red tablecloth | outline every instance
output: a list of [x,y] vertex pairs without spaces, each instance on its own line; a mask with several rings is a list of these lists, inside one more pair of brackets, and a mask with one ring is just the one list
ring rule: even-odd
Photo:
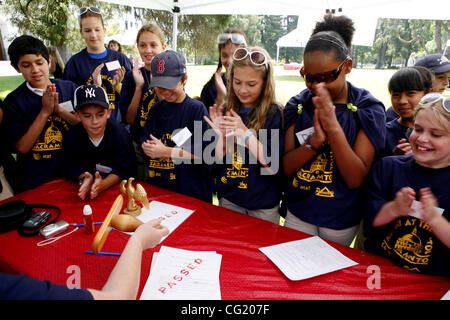
[[[233,300],[250,299],[440,299],[450,288],[450,278],[428,276],[412,273],[396,266],[386,259],[330,242],[329,243],[349,258],[359,263],[355,266],[302,281],[291,281],[257,248],[305,238],[309,235],[281,226],[227,210],[195,199],[145,184],[143,185],[148,194],[150,201],[155,200],[195,210],[191,216],[163,241],[162,245],[183,249],[216,251],[223,256],[220,273],[220,284],[222,299]],[[72,266],[78,266],[81,273],[81,286],[85,288],[101,289],[119,257],[111,256],[97,256],[86,254],[85,250],[91,250],[91,244],[95,234],[85,235],[81,229],[68,236],[52,244],[41,247],[35,245],[42,240],[39,236],[29,238],[21,237],[16,231],[0,234],[0,271],[11,273],[23,273],[42,280],[47,279],[55,283],[66,285],[73,272]],[[77,199],[77,184],[61,179],[48,183],[33,190],[18,195],[13,199],[22,199],[29,203],[44,203],[58,205],[62,211],[60,219],[72,223],[83,223],[82,212],[84,204],[88,203],[92,207],[95,221],[103,221],[119,191],[117,186],[101,194],[97,199],[83,203]],[[121,252],[130,236],[116,231],[111,231],[102,251]],[[144,252],[143,256],[139,296],[142,291],[148,276],[153,252],[159,251],[160,245]],[[372,274],[370,266],[379,266],[381,279],[379,289],[367,285]]]

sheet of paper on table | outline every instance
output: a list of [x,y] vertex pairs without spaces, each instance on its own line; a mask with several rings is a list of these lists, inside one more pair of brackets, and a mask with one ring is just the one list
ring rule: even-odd
[[150,272],[150,273],[139,300],[220,300],[221,298],[219,277],[222,255],[212,251],[193,251],[161,246],[159,253],[154,252]]
[[302,280],[356,265],[357,263],[349,259],[342,254],[319,237],[315,236],[306,239],[293,241],[271,246],[259,248],[290,280]]
[[[161,242],[169,235],[191,215],[195,211],[157,201],[151,201],[149,205],[150,209],[148,210],[142,207],[142,212],[139,216],[135,217],[145,223],[153,219],[162,218],[163,220],[161,224],[169,229],[169,234],[162,239]],[[131,232],[126,234],[132,234]]]

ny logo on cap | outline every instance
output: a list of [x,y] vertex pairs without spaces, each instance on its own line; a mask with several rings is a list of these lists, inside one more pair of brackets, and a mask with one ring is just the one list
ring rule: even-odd
[[163,59],[159,59],[158,61],[157,68],[157,73],[163,73],[165,70],[165,61]]
[[450,61],[448,60],[446,56],[442,55],[438,60],[440,64],[449,63]]
[[86,88],[85,93],[86,93],[86,97],[87,99],[89,95],[89,99],[90,98],[96,97],[94,88]]

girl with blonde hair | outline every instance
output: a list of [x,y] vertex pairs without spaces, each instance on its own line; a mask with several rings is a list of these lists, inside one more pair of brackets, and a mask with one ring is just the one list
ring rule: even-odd
[[136,152],[138,166],[137,175],[138,180],[145,181],[148,174],[147,166],[143,162],[143,158],[138,147],[142,130],[148,118],[148,114],[153,105],[159,100],[154,89],[150,88],[151,78],[151,63],[154,57],[166,49],[166,43],[164,33],[158,25],[151,23],[145,25],[138,31],[136,41],[140,57],[144,64],[142,67],[138,57],[134,62],[132,72],[128,72],[125,76],[119,101],[121,112],[124,116],[123,119],[130,127],[130,132]]
[[218,142],[216,146],[216,158],[220,163],[225,156],[226,162],[221,165],[217,179],[217,188],[220,205],[229,209],[276,223],[280,222],[278,210],[281,197],[280,168],[280,155],[283,149],[284,136],[282,131],[283,115],[283,107],[275,100],[275,88],[273,66],[269,55],[265,49],[259,47],[237,48],[233,54],[233,58],[229,71],[229,89],[225,116],[219,108],[210,107],[210,119],[206,119],[219,136]]

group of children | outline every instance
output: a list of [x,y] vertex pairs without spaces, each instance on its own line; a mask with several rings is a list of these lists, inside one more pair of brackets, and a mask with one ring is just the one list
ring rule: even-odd
[[[83,200],[96,198],[103,190],[130,176],[155,185],[209,202],[215,192],[222,207],[277,223],[283,215],[285,226],[349,246],[358,232],[367,250],[389,257],[403,267],[422,273],[449,275],[450,265],[450,200],[444,188],[450,177],[450,99],[441,96],[433,85],[437,77],[426,68],[414,66],[399,70],[388,83],[395,118],[387,124],[384,105],[365,89],[357,88],[345,79],[352,69],[350,51],[354,27],[348,17],[327,15],[316,26],[305,48],[301,73],[308,88],[289,100],[285,108],[276,101],[273,63],[265,48],[247,46],[246,36],[238,30],[228,29],[218,37],[219,63],[217,70],[198,98],[190,98],[184,90],[187,78],[185,57],[166,48],[164,33],[156,24],[144,25],[137,35],[137,46],[144,65],[131,64],[122,53],[105,48],[103,42],[105,31],[100,11],[95,7],[80,8],[80,31],[88,47],[69,59],[64,72],[64,80],[49,79],[49,54],[40,40],[26,35],[15,39],[8,50],[12,65],[25,77],[25,82],[5,98],[3,124],[10,143],[17,155],[23,185],[18,190],[30,189],[64,174],[80,184],[78,196]],[[443,60],[438,65],[450,66],[450,62]]]

